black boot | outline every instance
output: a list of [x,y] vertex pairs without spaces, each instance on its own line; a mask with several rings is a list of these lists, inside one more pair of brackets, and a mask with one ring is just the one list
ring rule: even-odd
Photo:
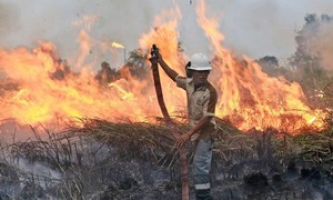
[[196,190],[196,200],[213,200],[213,198],[212,198],[210,189],[206,189],[204,190]]

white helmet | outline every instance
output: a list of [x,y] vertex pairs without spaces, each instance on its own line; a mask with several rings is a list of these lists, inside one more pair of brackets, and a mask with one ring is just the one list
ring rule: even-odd
[[212,70],[211,62],[210,61],[207,56],[202,53],[196,53],[192,55],[191,60],[191,65],[187,68],[189,69],[198,71],[211,70]]

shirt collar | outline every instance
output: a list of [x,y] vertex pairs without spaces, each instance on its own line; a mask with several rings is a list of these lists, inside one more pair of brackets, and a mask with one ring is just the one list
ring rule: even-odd
[[193,79],[191,78],[189,83],[191,83],[189,84],[193,87],[193,91],[199,91],[199,90],[203,91],[207,89],[208,83],[209,82],[207,82],[201,86],[195,89],[193,81]]

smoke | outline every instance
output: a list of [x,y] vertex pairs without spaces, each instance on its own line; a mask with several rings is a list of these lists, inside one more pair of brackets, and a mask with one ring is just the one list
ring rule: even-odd
[[324,30],[323,31],[321,34],[321,40],[318,42],[317,47],[321,55],[322,61],[322,65],[323,67],[331,72],[333,72],[333,56],[332,58],[333,52],[333,36],[332,38],[333,32],[333,23],[331,22],[329,27],[323,27]]
[[322,15],[319,17],[315,14],[308,14],[304,19],[304,24],[302,28],[298,33],[296,37],[297,46],[297,50],[291,58],[291,64],[300,67],[316,67],[324,69],[329,72],[333,72],[333,60],[331,55],[333,54],[333,37],[332,39],[333,31],[333,16],[326,15]]
[[[333,36],[332,38],[333,32],[333,16],[331,17],[323,15],[322,18],[321,22],[318,28],[315,32],[312,32],[312,29],[308,30],[309,31],[307,37],[304,38],[310,41],[309,49],[313,51],[313,54],[317,55],[319,57],[320,61],[320,66],[325,69],[331,72],[333,72],[333,56],[332,58],[333,52]],[[315,23],[319,23],[317,22],[312,22]]]
[[[111,45],[112,41],[124,45],[127,53],[137,48],[139,39],[143,33],[148,32],[153,25],[154,17],[161,13],[163,9],[172,9],[176,3],[180,8],[182,16],[178,29],[180,34],[180,39],[187,54],[198,52],[210,54],[209,42],[197,23],[195,11],[198,0],[170,1],[160,1],[148,0],[144,1],[130,0],[117,1],[105,0],[90,1],[86,0],[69,2],[65,0],[51,1],[38,0],[30,1],[12,0],[10,4],[0,1],[0,20],[1,24],[0,31],[1,35],[0,42],[2,48],[12,48],[23,45],[33,48],[38,40],[45,40],[54,42],[60,51],[61,56],[69,60],[76,56],[80,46],[76,39],[83,28],[92,39],[96,42],[106,42]],[[333,13],[333,2],[325,0],[312,1],[308,0],[297,0],[293,1],[283,0],[279,1],[269,0],[255,0],[250,2],[246,0],[228,0],[224,1],[206,0],[209,10],[209,14],[214,15],[219,18],[221,32],[227,36],[223,44],[239,55],[245,54],[255,59],[268,55],[274,55],[278,57],[289,57],[295,50],[295,31],[299,29],[303,23],[303,19],[306,13]],[[111,66],[122,64],[125,51],[108,48],[108,51],[98,51],[99,46],[92,46],[89,56],[93,59],[111,61]],[[82,20],[86,16],[96,16],[97,20],[89,28],[85,26],[73,26],[73,22]]]
[[19,26],[18,18],[19,14],[17,10],[13,5],[14,4],[0,2],[0,34],[2,39],[0,39],[0,44],[1,46],[4,42],[7,36],[11,33],[15,31],[18,31]]
[[260,58],[269,55],[273,55],[279,58],[286,58],[293,54],[296,49],[295,37],[297,30],[301,29],[304,22],[304,17],[307,13],[311,13],[315,12],[320,13],[333,13],[333,2],[320,0],[315,2],[310,0],[298,1],[291,1],[283,0],[279,1],[269,0],[255,0],[253,1],[238,0],[234,1],[226,1],[225,17],[222,20],[222,29],[226,36],[226,40],[225,45],[238,54],[246,54],[253,58]]
[[[111,43],[115,41],[124,44],[127,49],[131,50],[137,47],[137,41],[141,33],[145,32],[150,26],[151,22],[158,11],[152,13],[148,6],[139,2],[130,0],[120,1],[97,0],[93,2],[86,0],[73,2],[69,3],[65,0],[46,2],[42,0],[35,0],[33,3],[25,1],[12,1],[16,8],[16,12],[6,9],[7,12],[2,12],[6,8],[1,8],[1,12],[0,16],[7,15],[2,19],[7,25],[14,24],[22,30],[20,31],[6,30],[8,37],[0,39],[2,48],[13,48],[23,45],[30,48],[34,47],[39,40],[48,41],[55,43],[64,59],[73,59],[78,56],[80,45],[77,39],[83,29],[92,38],[96,44],[105,41]],[[100,47],[92,46],[90,57],[97,57],[108,60],[119,61],[117,64],[122,64],[123,58],[123,51],[117,50],[102,52],[96,50]],[[77,25],[75,22],[84,20],[86,16],[94,16],[98,19],[88,27],[86,24]],[[20,17],[14,13],[21,13]],[[14,19],[9,18],[14,15]]]

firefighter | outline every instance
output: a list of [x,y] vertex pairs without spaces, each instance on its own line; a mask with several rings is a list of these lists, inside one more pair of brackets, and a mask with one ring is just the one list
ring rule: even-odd
[[212,149],[213,143],[212,134],[216,131],[216,127],[214,117],[215,109],[217,102],[217,94],[216,90],[213,86],[207,79],[212,69],[211,63],[207,56],[201,53],[193,54],[185,69],[189,70],[186,77],[179,76],[177,72],[170,68],[163,58],[159,51],[156,59],[152,59],[151,62],[157,62],[162,68],[169,78],[176,82],[177,86],[185,90],[187,95],[188,116],[191,129],[182,135],[177,140],[177,144],[180,148],[188,141],[193,141],[195,148],[192,166],[193,171],[196,196],[196,200],[212,200],[211,191],[210,177],[212,154]]

